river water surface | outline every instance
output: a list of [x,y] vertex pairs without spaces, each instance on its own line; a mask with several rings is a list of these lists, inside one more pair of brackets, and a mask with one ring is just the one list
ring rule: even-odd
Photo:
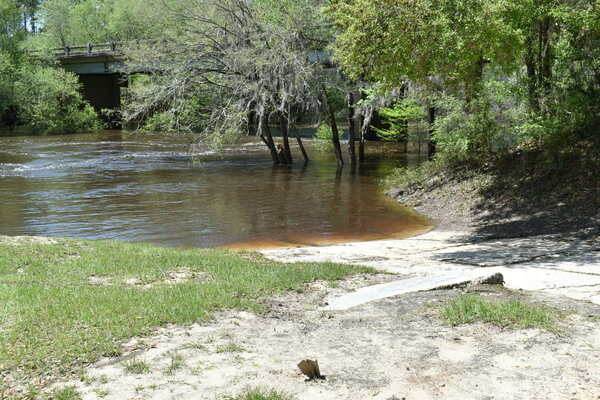
[[254,140],[230,147],[221,156],[202,148],[196,150],[200,157],[190,157],[190,139],[159,136],[145,136],[116,132],[102,132],[92,134],[49,137],[22,137],[0,138],[0,234],[145,241],[167,246],[200,247],[219,246],[252,248],[320,244],[410,236],[428,230],[427,220],[383,195],[377,181],[392,168],[408,162],[404,154],[386,158],[372,154],[366,163],[355,169],[348,167],[337,173],[335,162],[331,157],[319,155],[308,145],[312,161],[306,166],[299,162],[292,167],[273,167],[264,146]]

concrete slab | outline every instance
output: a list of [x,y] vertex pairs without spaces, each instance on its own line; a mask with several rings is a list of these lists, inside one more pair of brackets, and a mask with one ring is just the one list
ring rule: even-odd
[[399,295],[422,291],[432,290],[456,285],[460,285],[492,277],[497,272],[489,270],[487,271],[477,270],[466,273],[457,273],[414,278],[402,280],[384,284],[371,286],[360,289],[352,293],[336,298],[330,300],[324,310],[337,311],[346,310],[369,302]]
[[[527,290],[541,290],[549,293],[600,304],[600,240],[585,240],[557,235],[545,235],[532,237],[495,240],[479,243],[468,243],[460,242],[465,233],[433,231],[418,237],[407,239],[352,243],[330,246],[319,246],[289,249],[266,250],[262,252],[267,257],[285,262],[333,262],[366,265],[382,271],[415,277],[412,281],[367,289],[348,299],[339,300],[339,304],[358,304],[362,301],[370,301],[413,291],[433,289],[438,282],[454,282],[461,277],[467,280],[472,276],[479,276],[499,272],[504,275],[507,288]],[[335,307],[338,303],[332,300],[331,306]]]

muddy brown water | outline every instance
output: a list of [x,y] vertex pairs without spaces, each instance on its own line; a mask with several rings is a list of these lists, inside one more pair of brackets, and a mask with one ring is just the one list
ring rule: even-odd
[[400,154],[381,155],[381,149],[368,148],[368,161],[358,168],[347,167],[338,172],[333,158],[318,153],[309,143],[308,150],[313,159],[308,165],[298,162],[291,167],[273,167],[263,145],[253,138],[227,148],[221,155],[200,147],[190,151],[190,139],[161,136],[135,135],[119,132],[101,132],[91,134],[48,137],[0,137],[0,234],[142,241],[163,245],[185,247],[203,247],[258,248],[332,243],[412,236],[430,229],[428,220],[384,196],[378,182],[390,169],[416,160]]

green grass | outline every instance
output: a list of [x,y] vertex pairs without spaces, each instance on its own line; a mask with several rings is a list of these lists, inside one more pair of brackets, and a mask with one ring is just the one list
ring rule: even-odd
[[234,397],[227,397],[226,400],[293,400],[292,396],[285,393],[269,389],[263,388],[251,388],[239,395]]
[[490,301],[483,299],[480,295],[467,294],[459,297],[447,303],[442,310],[442,316],[445,321],[453,326],[478,322],[492,323],[503,327],[522,328],[540,328],[552,331],[556,330],[556,321],[559,314],[555,311],[545,307],[532,306],[516,300],[500,301]]
[[246,349],[234,343],[230,343],[226,345],[217,346],[216,351],[216,353],[237,353],[246,351]]
[[126,372],[130,374],[145,374],[150,372],[150,368],[148,364],[146,362],[139,360],[134,360],[136,359],[125,362],[123,365]]
[[169,364],[164,372],[168,375],[172,375],[177,371],[185,367],[185,361],[184,356],[178,353],[171,353],[169,354],[170,360]]
[[[31,382],[35,376],[49,373],[54,376],[69,374],[86,364],[105,356],[121,355],[121,343],[132,337],[148,335],[156,328],[168,324],[186,324],[209,319],[215,311],[223,309],[240,309],[259,312],[264,310],[263,300],[277,292],[301,288],[304,283],[320,280],[337,280],[352,273],[367,272],[372,270],[328,263],[285,264],[268,261],[258,257],[254,259],[242,258],[234,253],[213,249],[180,250],[141,244],[132,244],[104,241],[99,242],[60,240],[56,244],[22,243],[17,246],[0,241],[0,376],[8,373],[23,382]],[[192,280],[169,285],[162,280],[167,272],[182,268],[195,272],[211,274],[212,279],[207,281]],[[130,285],[127,281],[134,278],[149,283],[149,287]],[[109,284],[93,284],[90,277],[104,277]]]
[[74,387],[71,386],[60,389],[56,389],[50,396],[49,399],[52,400],[79,400],[82,398],[81,397]]

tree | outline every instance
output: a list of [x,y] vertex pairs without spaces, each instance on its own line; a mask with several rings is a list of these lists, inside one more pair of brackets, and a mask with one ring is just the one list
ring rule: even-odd
[[476,95],[482,76],[482,70],[485,64],[490,63],[508,70],[514,70],[515,64],[513,58],[514,51],[522,42],[518,32],[505,24],[498,16],[503,12],[504,1],[455,0],[418,0],[414,1],[400,0],[334,0],[328,10],[341,30],[336,39],[335,54],[343,69],[353,78],[379,82],[390,87],[397,87],[407,80],[428,86],[433,76],[443,79],[446,85],[458,91],[466,97]]
[[40,18],[43,22],[40,33],[31,39],[30,47],[43,48],[49,48],[116,41],[127,41],[160,38],[163,33],[163,14],[164,6],[162,0],[44,0],[39,10]]
[[[324,74],[321,59],[309,56],[312,51],[323,48],[327,26],[319,10],[317,1],[310,0],[284,1],[262,0],[257,1],[241,0],[196,0],[189,2],[173,4],[169,8],[169,18],[178,29],[167,32],[164,42],[153,44],[145,48],[130,49],[128,65],[130,71],[138,71],[151,66],[148,82],[134,90],[133,99],[125,112],[128,120],[142,120],[159,112],[167,112],[178,116],[188,100],[202,92],[210,113],[204,124],[203,138],[214,144],[248,131],[248,127],[262,137],[269,148],[274,162],[287,164],[292,161],[288,135],[290,126],[298,113],[313,111],[317,113],[324,107],[323,90],[335,76]],[[283,139],[283,150],[278,152],[268,124],[272,120],[278,120]]]
[[355,79],[363,79],[388,89],[400,87],[410,80],[421,93],[427,92],[423,102],[429,109],[434,102],[440,109],[435,119],[433,134],[446,155],[484,158],[501,149],[532,141],[543,148],[560,147],[579,138],[597,136],[600,106],[597,101],[600,87],[597,51],[600,38],[600,8],[597,0],[490,0],[332,0],[328,10],[339,30],[335,46],[335,56],[346,73]]
[[29,33],[27,29],[28,20],[23,20],[22,15],[31,15],[29,8],[33,3],[24,4],[13,0],[0,0],[0,123],[4,121],[12,128],[18,123],[27,125],[38,134],[67,133],[97,127],[97,118],[90,106],[85,103],[81,97],[76,76],[59,69],[42,61],[29,57],[22,47]]

